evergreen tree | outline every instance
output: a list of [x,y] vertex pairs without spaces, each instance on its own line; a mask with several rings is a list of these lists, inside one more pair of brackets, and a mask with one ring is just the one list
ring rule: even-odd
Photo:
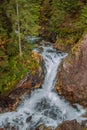
[[19,50],[21,56],[22,53],[22,45],[20,44],[24,44],[20,42],[23,42],[25,39],[26,35],[38,35],[38,31],[40,27],[39,24],[40,7],[40,4],[37,2],[29,0],[14,0],[16,1],[11,0],[9,3],[9,5],[7,9],[7,15],[11,21],[12,25],[12,29],[13,29],[12,33],[13,37],[12,35],[13,39],[16,35],[18,37],[19,41]]
[[51,12],[50,25],[50,30],[52,33],[56,33],[57,34],[58,29],[61,25],[64,20],[65,16],[65,12],[64,11],[61,7],[61,3],[60,0],[52,0],[52,4],[51,8],[52,8]]
[[44,0],[42,3],[41,7],[40,16],[40,27],[41,25],[40,34],[41,36],[45,37],[46,40],[48,36],[49,38],[49,25],[50,19],[51,5],[51,0]]

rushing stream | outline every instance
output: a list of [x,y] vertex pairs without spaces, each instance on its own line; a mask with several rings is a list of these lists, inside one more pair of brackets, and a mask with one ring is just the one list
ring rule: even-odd
[[76,108],[74,108],[67,102],[59,96],[58,95],[55,91],[54,87],[56,80],[56,75],[58,67],[58,66],[63,58],[67,55],[66,54],[59,52],[52,48],[51,44],[50,46],[43,46],[33,51],[38,51],[42,56],[44,61],[45,77],[42,86],[42,88],[35,90],[29,95],[25,95],[27,96],[23,97],[23,100],[21,104],[17,109],[15,112],[9,112],[2,114],[0,114],[0,128],[5,128],[9,125],[11,126],[9,130],[12,130],[12,127],[15,127],[16,130],[35,130],[35,128],[41,124],[45,124],[47,126],[51,126],[53,129],[54,130],[56,126],[65,120],[69,120],[76,119],[79,121],[83,120],[82,119],[81,115],[85,112],[84,111],[82,107],[78,105],[76,105]]

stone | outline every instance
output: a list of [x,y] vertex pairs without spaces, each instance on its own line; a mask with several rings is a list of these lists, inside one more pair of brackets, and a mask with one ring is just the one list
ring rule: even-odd
[[87,120],[83,120],[81,124],[82,126],[87,128]]
[[26,123],[27,123],[31,122],[32,118],[32,116],[30,116],[26,119]]
[[50,126],[45,129],[43,130],[52,130],[52,128]]
[[47,127],[43,124],[39,125],[36,129],[37,130],[51,130],[53,129],[49,126]]
[[82,126],[75,120],[71,120],[73,121],[65,121],[56,128],[55,130],[83,130]]
[[59,94],[60,95],[62,96],[72,103],[78,103],[86,107],[87,109],[87,33],[72,49],[72,50],[69,54],[62,62],[60,65],[58,72],[57,79],[58,79],[56,85],[56,89]]
[[43,124],[39,125],[36,129],[37,130],[43,130],[47,127]]

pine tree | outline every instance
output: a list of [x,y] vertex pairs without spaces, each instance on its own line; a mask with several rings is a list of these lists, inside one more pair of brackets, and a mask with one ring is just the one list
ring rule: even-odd
[[25,41],[25,37],[28,35],[38,35],[38,31],[40,27],[39,24],[40,8],[40,4],[37,2],[29,0],[10,0],[9,4],[7,8],[7,15],[9,18],[12,24],[12,29],[13,29],[12,33],[12,37],[15,38],[16,38],[16,42],[17,40],[17,36],[19,40],[18,39],[19,49],[20,55],[22,55],[22,51],[23,41]]
[[15,3],[16,5],[17,17],[18,30],[17,28],[18,32],[18,36],[19,48],[19,53],[21,57],[22,55],[22,50],[21,41],[21,37],[20,33],[21,33],[20,27],[20,23],[19,18],[20,17],[19,10],[19,5],[18,0],[14,1],[17,3]]

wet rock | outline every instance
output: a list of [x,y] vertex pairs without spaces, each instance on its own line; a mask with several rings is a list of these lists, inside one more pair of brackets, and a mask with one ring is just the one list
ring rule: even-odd
[[71,53],[64,59],[59,68],[58,73],[57,79],[58,79],[57,83],[56,84],[56,89],[59,94],[60,95],[61,95],[68,100],[73,103],[78,103],[86,107],[87,107],[87,34],[81,39],[83,40],[80,40],[78,44],[75,45],[72,49]]
[[83,117],[87,118],[87,110],[83,115]]
[[81,124],[83,126],[81,127],[86,127],[87,129],[87,120],[83,120]]
[[30,116],[26,119],[26,123],[27,123],[31,122],[32,118],[32,116]]
[[11,130],[18,130],[18,127],[17,129],[13,127],[12,126]]
[[44,130],[46,128],[42,123],[39,127],[38,125],[38,129],[37,127],[36,130]]
[[52,130],[52,128],[50,127],[51,126],[47,127],[43,124],[42,124],[35,129],[37,130]]
[[10,123],[8,123],[3,127],[6,129],[10,129]]
[[52,128],[50,126],[45,129],[46,130],[52,130]]
[[43,40],[38,44],[47,46],[51,45],[51,42],[47,41],[49,40],[45,41],[47,40]]
[[19,127],[11,126],[5,126],[4,128],[0,128],[0,130],[19,130]]
[[39,102],[37,103],[35,107],[37,109],[35,110],[42,111],[45,109],[50,109],[50,105],[49,101],[48,101],[44,98]]
[[71,120],[73,121],[65,121],[56,128],[55,130],[83,130],[82,126],[75,120]]

